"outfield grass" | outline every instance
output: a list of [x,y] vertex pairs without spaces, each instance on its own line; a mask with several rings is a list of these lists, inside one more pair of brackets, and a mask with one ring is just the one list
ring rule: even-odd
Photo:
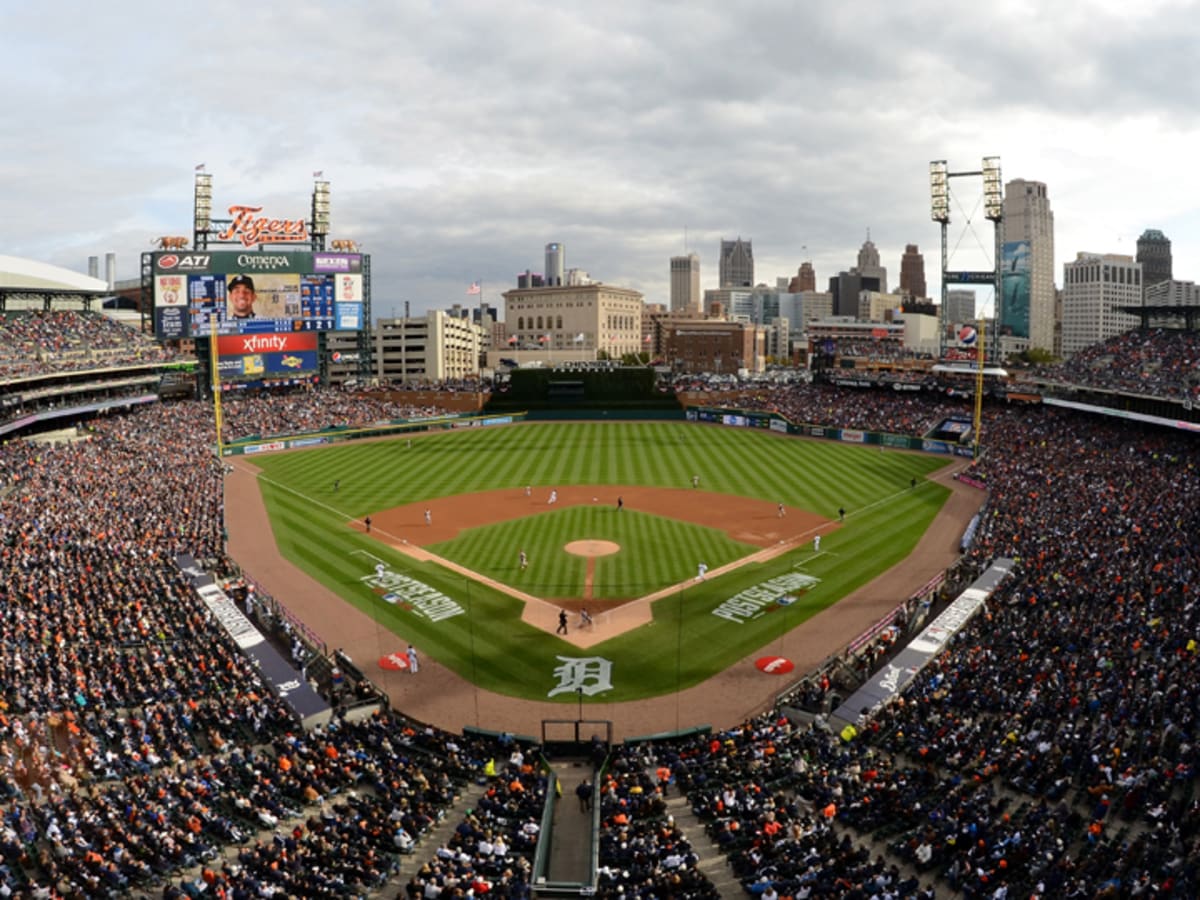
[[[328,448],[254,459],[264,470],[261,483],[281,553],[377,621],[382,654],[408,642],[486,689],[539,700],[558,686],[558,657],[599,657],[612,662],[612,688],[593,698],[605,702],[637,699],[690,687],[771,642],[907,556],[943,503],[949,491],[929,481],[910,491],[909,482],[949,463],[947,458],[796,439],[756,431],[679,423],[575,423],[530,425],[436,433],[416,439],[334,445]],[[584,651],[521,622],[521,603],[431,563],[418,563],[345,526],[346,522],[383,509],[443,496],[508,488],[594,484],[689,487],[692,474],[700,474],[702,489],[788,503],[836,520],[839,506],[849,513],[843,528],[825,538],[818,557],[808,547],[687,588],[655,603],[652,624]],[[629,557],[605,576],[604,591],[626,597],[628,583],[673,583],[694,574],[696,551],[690,543],[682,553],[672,538]],[[375,559],[459,602],[465,613],[436,622],[384,602],[362,579],[371,574]],[[798,569],[821,580],[790,606],[769,606],[759,617],[737,624],[712,613],[734,594]],[[523,530],[531,546],[559,547],[565,535],[607,539],[585,508],[565,509],[496,527]],[[446,543],[457,562],[514,584],[512,541],[498,541],[487,527]],[[752,551],[715,532],[682,523],[656,526],[667,535],[692,527],[711,566]],[[538,574],[538,581],[563,584],[565,597],[582,578],[565,563],[561,575]],[[656,517],[627,511],[628,528],[654,534]]]

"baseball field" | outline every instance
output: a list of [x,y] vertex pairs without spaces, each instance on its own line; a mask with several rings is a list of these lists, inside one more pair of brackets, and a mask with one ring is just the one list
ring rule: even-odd
[[[949,462],[946,458],[774,435],[767,432],[680,423],[614,423],[604,422],[472,428],[253,458],[276,546],[283,557],[368,618],[398,649],[411,642],[427,658],[487,691],[527,700],[612,703],[654,697],[692,687],[786,635],[907,557],[950,495],[945,487],[926,478]],[[560,611],[567,614],[567,635],[556,634]],[[579,625],[585,608],[593,624]]]

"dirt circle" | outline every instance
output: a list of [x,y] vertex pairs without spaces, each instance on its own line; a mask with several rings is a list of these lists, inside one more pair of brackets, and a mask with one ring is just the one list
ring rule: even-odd
[[603,557],[617,553],[620,549],[620,545],[610,541],[589,539],[569,542],[562,548],[567,552],[574,555],[587,558]]

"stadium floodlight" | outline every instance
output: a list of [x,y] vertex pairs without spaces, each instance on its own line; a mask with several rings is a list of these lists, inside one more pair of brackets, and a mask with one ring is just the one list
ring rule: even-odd
[[330,185],[328,181],[319,180],[314,183],[312,199],[312,230],[315,235],[325,235],[329,234],[330,218]]
[[948,169],[945,160],[938,160],[930,162],[931,216],[932,220],[945,224],[950,221],[949,204]]
[[198,232],[208,231],[211,224],[212,202],[212,175],[198,172],[195,176],[194,201],[194,230]]
[[1003,219],[1003,193],[1000,162],[999,156],[983,157],[983,178],[985,217],[991,221],[998,222]]

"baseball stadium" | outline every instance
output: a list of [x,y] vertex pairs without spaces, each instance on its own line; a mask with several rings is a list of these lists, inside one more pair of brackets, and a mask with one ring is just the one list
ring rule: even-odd
[[[369,374],[370,259],[350,246],[279,251],[266,276],[251,255],[208,247],[219,222],[144,258],[139,315],[114,316],[103,282],[0,256],[0,595],[4,608],[0,775],[6,796],[0,885],[12,897],[1044,897],[1195,897],[1200,890],[1200,797],[1196,796],[1200,462],[1196,331],[1164,316],[1053,365],[971,382],[872,349],[869,368],[849,341],[811,378],[722,381],[645,365],[539,368],[463,383],[396,384],[334,377],[345,362]],[[235,280],[260,312],[250,325],[224,313]]]

